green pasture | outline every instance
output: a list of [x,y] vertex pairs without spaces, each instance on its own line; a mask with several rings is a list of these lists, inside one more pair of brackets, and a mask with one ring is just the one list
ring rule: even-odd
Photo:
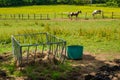
[[[93,53],[102,53],[100,52],[107,53],[119,53],[120,51],[120,26],[120,21],[118,20],[109,20],[101,19],[99,20],[63,20],[64,21],[60,20],[1,20],[0,23],[0,38],[1,46],[0,51],[3,52],[7,51],[11,51],[11,46],[10,48],[11,42],[11,35],[17,34],[21,34],[41,32],[48,32],[66,40],[67,41],[67,45],[83,45],[84,47],[84,51],[87,51]],[[5,46],[6,45],[8,46]]]
[[[46,20],[20,20],[16,19],[10,20],[0,20],[0,40],[1,46],[0,51],[1,53],[5,51],[11,51],[10,47],[6,48],[8,46],[4,46],[7,44],[11,44],[11,35],[14,34],[24,34],[29,33],[44,32],[48,32],[52,34],[56,35],[59,37],[61,37],[67,41],[67,45],[72,45],[76,44],[83,45],[85,51],[89,51],[94,53],[107,52],[119,52],[120,50],[119,42],[120,36],[120,32],[119,25],[120,27],[120,22],[119,20],[105,19],[89,19],[85,20],[77,19],[79,20],[72,19],[74,20],[64,19],[58,19],[57,20],[58,16],[61,18],[61,12],[63,15],[63,17],[67,17],[67,15],[66,15],[68,12],[81,10],[82,12],[83,13],[78,16],[81,17],[85,17],[86,14],[88,16],[86,17],[87,19],[89,15],[89,18],[93,16],[91,16],[92,11],[96,9],[100,9],[104,11],[105,17],[111,17],[112,14],[110,13],[115,12],[117,15],[120,11],[119,8],[101,7],[91,6],[87,6],[69,5],[47,5],[37,6],[33,5],[35,6],[29,6],[11,7],[4,7],[0,8],[0,14],[26,14],[26,17],[28,13],[29,14],[33,16],[35,16],[32,14],[50,14],[50,16],[54,17],[55,14],[59,14],[59,15],[56,15],[56,19]],[[98,16],[94,16],[97,18],[101,17],[100,15],[96,15]]]
[[[17,19],[3,20],[1,18],[0,23],[0,54],[12,52],[11,35],[22,34],[36,33],[43,32],[47,32],[63,39],[67,41],[67,46],[70,45],[82,45],[84,48],[84,53],[87,52],[89,52],[93,54],[105,53],[112,54],[119,54],[120,52],[120,20],[118,19],[78,19],[79,20],[73,19],[74,20],[66,19],[62,19],[57,18],[59,16],[61,18],[61,13],[66,13],[63,15],[65,18],[67,12],[82,10],[83,13],[78,17],[85,17],[86,11],[89,18],[91,18],[90,14],[91,16],[92,11],[96,9],[100,9],[104,11],[107,16],[105,17],[111,17],[111,12],[116,12],[114,13],[119,14],[120,12],[119,8],[100,7],[90,6],[86,6],[66,5],[44,5],[42,6],[32,6],[14,7],[0,8],[0,14],[32,14],[30,15],[37,14],[51,14],[50,16],[55,15],[53,14],[58,14],[55,19],[47,20],[21,20]],[[45,75],[51,76],[52,79],[56,80],[60,78],[61,80],[61,76],[67,77],[65,76],[69,75],[66,73],[72,70],[73,70],[70,65],[68,61],[67,63],[67,60],[65,65],[63,64],[57,66],[59,67],[53,66],[51,66],[51,64],[48,65],[47,68],[43,65],[40,64],[39,66],[38,64],[31,66],[27,66],[25,70],[26,71],[21,72],[23,71],[16,70],[14,63],[12,59],[8,59],[8,63],[1,61],[0,65],[1,65],[0,69],[6,70],[7,74],[16,77],[22,76],[26,76],[30,77],[34,80],[35,80],[40,76],[47,76]],[[40,73],[41,74],[36,74],[35,71],[39,71]],[[99,17],[98,18],[101,16],[99,15],[95,17]],[[54,67],[56,68],[54,69],[53,67]]]
[[[14,7],[0,8],[0,14],[5,15],[7,15],[8,18],[10,16],[7,14],[16,14],[17,17],[19,14],[24,14],[24,16],[28,16],[28,14],[32,16],[33,18],[33,14],[39,14],[37,15],[42,14],[49,14],[50,19],[51,18],[56,18],[54,17],[59,18],[63,18],[61,17],[66,18],[68,18],[67,14],[70,12],[75,12],[81,10],[82,12],[83,13],[78,16],[81,18],[92,18],[92,15],[91,15],[94,9],[95,10],[103,10],[104,14],[104,18],[112,18],[111,15],[112,17],[112,13],[113,11],[114,15],[117,15],[113,17],[118,18],[116,17],[120,16],[119,14],[120,12],[120,8],[116,8],[104,7],[88,6],[84,6],[72,5],[47,5],[37,6],[33,5],[35,6],[28,6]],[[95,18],[102,18],[101,15],[99,15]]]
[[55,13],[68,12],[82,10],[82,12],[90,12],[90,14],[93,10],[100,9],[106,12],[120,12],[120,8],[116,8],[102,7],[89,6],[85,6],[71,5],[45,5],[41,6],[26,6],[18,7],[14,7],[0,8],[0,14],[28,14],[26,13],[31,14],[37,13],[35,14],[44,13],[42,14],[51,13]]

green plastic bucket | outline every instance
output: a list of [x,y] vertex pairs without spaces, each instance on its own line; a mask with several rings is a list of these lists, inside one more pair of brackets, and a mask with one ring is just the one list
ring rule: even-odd
[[67,55],[69,59],[82,59],[83,53],[83,46],[77,45],[70,45],[72,46],[67,46]]

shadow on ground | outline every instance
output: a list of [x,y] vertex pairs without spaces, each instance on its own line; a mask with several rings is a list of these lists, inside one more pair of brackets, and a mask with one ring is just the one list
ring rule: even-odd
[[[83,58],[82,60],[67,60],[66,59],[65,64],[57,64],[54,62],[47,60],[40,59],[40,57],[41,56],[37,56],[39,59],[38,58],[34,64],[34,61],[32,59],[28,62],[30,63],[25,63],[21,68],[17,67],[15,68],[15,72],[17,71],[18,71],[23,74],[16,77],[11,77],[3,67],[0,67],[0,80],[6,79],[9,80],[92,80],[120,80],[120,60],[118,59],[110,60],[112,61],[106,60],[102,60],[98,58],[96,58],[96,55],[89,54],[84,53]],[[6,64],[10,64],[11,62],[11,53],[5,53],[1,55],[0,56],[0,65],[3,66]],[[14,73],[14,72],[12,73],[13,75]],[[103,56],[104,58],[104,55]]]

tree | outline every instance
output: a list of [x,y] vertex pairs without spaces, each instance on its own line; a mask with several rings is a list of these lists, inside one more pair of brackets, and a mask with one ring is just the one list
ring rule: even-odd
[[108,0],[106,4],[109,6],[115,6],[120,7],[120,0],[109,0],[109,2]]

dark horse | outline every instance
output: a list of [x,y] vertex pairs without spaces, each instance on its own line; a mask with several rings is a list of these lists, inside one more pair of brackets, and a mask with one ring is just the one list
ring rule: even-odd
[[76,20],[77,18],[79,13],[82,13],[82,11],[79,11],[75,12],[70,12],[68,15],[68,17],[72,19],[72,16],[76,16]]
[[101,14],[102,12],[102,10],[94,10],[92,13],[93,16],[95,16],[95,14]]

